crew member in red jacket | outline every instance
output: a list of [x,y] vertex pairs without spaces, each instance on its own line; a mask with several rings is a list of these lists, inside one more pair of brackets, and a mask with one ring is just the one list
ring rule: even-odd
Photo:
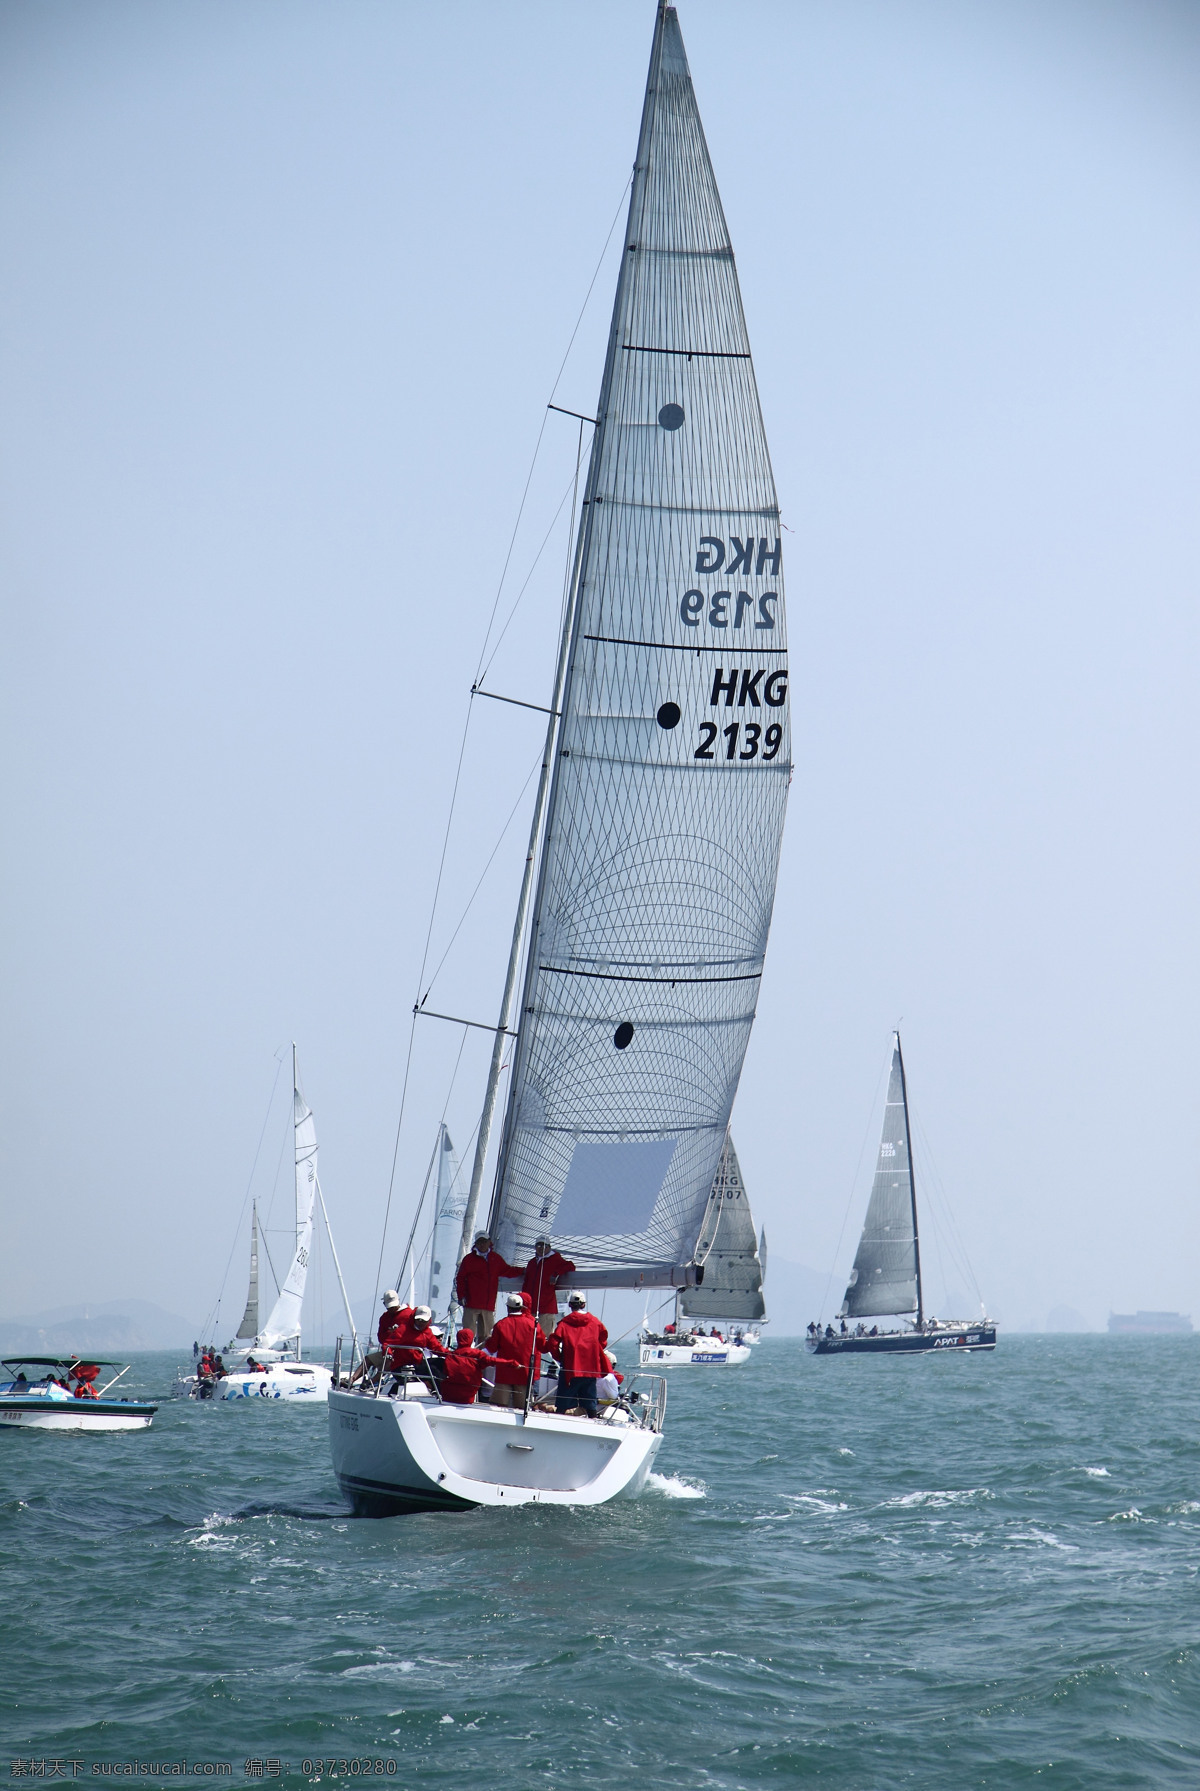
[[486,1367],[497,1363],[497,1358],[486,1351],[474,1346],[474,1333],[469,1327],[462,1327],[456,1334],[456,1348],[445,1354],[445,1374],[439,1387],[442,1400],[447,1403],[469,1405],[475,1401],[480,1389]]
[[74,1389],[74,1398],[95,1399],[99,1396],[93,1383],[99,1377],[99,1365],[79,1363],[70,1371],[74,1376],[77,1383]]
[[569,1297],[567,1314],[560,1322],[550,1342],[550,1349],[559,1362],[561,1370],[555,1404],[557,1411],[562,1412],[573,1406],[582,1406],[586,1415],[595,1418],[598,1414],[597,1379],[605,1373],[604,1354],[608,1339],[607,1329],[599,1319],[586,1311],[586,1299],[582,1293],[573,1292]]
[[390,1332],[387,1344],[387,1367],[393,1371],[403,1367],[419,1367],[423,1365],[426,1351],[443,1356],[447,1353],[445,1347],[430,1325],[432,1313],[428,1306],[420,1305],[406,1313]]
[[551,1322],[547,1328],[552,1329],[558,1318],[557,1286],[561,1278],[575,1271],[576,1265],[552,1248],[550,1238],[542,1237],[535,1240],[534,1255],[526,1265],[522,1286],[530,1296],[539,1320],[548,1317]]
[[506,1262],[491,1246],[491,1238],[482,1232],[476,1237],[473,1248],[460,1262],[455,1281],[456,1294],[463,1307],[463,1324],[471,1328],[481,1343],[488,1341],[494,1322],[500,1276],[517,1276],[521,1271]]
[[527,1389],[537,1380],[537,1359],[549,1346],[541,1327],[525,1305],[526,1295],[514,1292],[507,1296],[508,1315],[496,1324],[488,1339],[489,1349],[498,1360],[491,1404],[524,1408]]

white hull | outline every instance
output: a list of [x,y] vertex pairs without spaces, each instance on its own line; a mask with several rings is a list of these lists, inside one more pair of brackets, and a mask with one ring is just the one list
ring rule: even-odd
[[0,1428],[19,1428],[63,1432],[136,1430],[150,1426],[156,1407],[136,1407],[127,1412],[102,1411],[98,1412],[80,1409],[86,1402],[46,1402],[45,1409],[29,1410],[6,1405],[0,1399]]
[[[265,1374],[232,1371],[214,1385],[213,1400],[285,1400],[298,1405],[315,1406],[326,1403],[332,1382],[331,1371],[319,1364],[274,1364]],[[200,1398],[200,1385],[195,1376],[178,1376],[172,1388],[173,1397]]]
[[742,1365],[749,1361],[751,1352],[749,1346],[721,1343],[714,1339],[701,1339],[690,1345],[640,1343],[639,1348],[639,1362],[642,1367],[656,1370],[671,1366],[693,1365],[697,1366]]
[[626,1414],[593,1420],[534,1411],[527,1415],[504,1407],[446,1405],[428,1396],[393,1399],[339,1389],[328,1397],[333,1468],[344,1493],[363,1515],[382,1515],[421,1508],[501,1507],[534,1503],[557,1505],[599,1505],[616,1498],[633,1498],[641,1492],[662,1441],[661,1432],[629,1419]]

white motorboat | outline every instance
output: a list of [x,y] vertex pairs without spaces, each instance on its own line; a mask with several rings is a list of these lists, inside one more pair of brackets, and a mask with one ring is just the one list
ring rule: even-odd
[[662,1441],[665,1389],[659,1381],[631,1403],[628,1397],[595,1420],[537,1409],[527,1411],[444,1403],[416,1380],[402,1385],[394,1398],[335,1388],[328,1400],[338,1482],[360,1515],[385,1516],[417,1509],[542,1504],[595,1506],[620,1497],[636,1497],[642,1490]]
[[221,1354],[220,1362],[225,1372],[198,1369],[190,1375],[179,1371],[172,1387],[172,1396],[223,1400],[284,1399],[297,1404],[324,1404],[333,1381],[332,1372],[322,1364],[303,1361],[301,1351],[302,1310],[314,1237],[316,1210],[319,1205],[354,1346],[357,1340],[318,1176],[318,1149],[313,1116],[300,1090],[296,1048],[293,1043],[293,1103],[295,1194],[295,1239],[290,1265],[264,1324],[259,1321],[259,1268],[260,1236],[257,1206],[252,1207],[249,1283],[245,1309],[237,1333]]
[[[70,1432],[135,1430],[149,1427],[158,1408],[156,1403],[119,1397],[108,1398],[109,1389],[128,1371],[128,1365],[97,1391],[90,1391],[98,1370],[120,1366],[115,1363],[72,1357],[23,1356],[6,1359],[1,1366],[6,1377],[0,1383],[0,1427]],[[29,1369],[41,1371],[31,1378],[25,1371]],[[68,1385],[73,1378],[79,1391]]]
[[[513,934],[456,1258],[472,1247],[503,1070],[511,1070],[486,1228],[505,1264],[525,1263],[544,1236],[576,1266],[561,1290],[694,1288],[706,1279],[695,1249],[725,1143],[762,977],[791,769],[780,518],[730,241],[674,8],[659,2],[599,403],[577,426],[594,430],[564,593],[558,654]],[[523,1408],[443,1404],[435,1387],[384,1375],[368,1390],[335,1388],[328,1398],[333,1465],[343,1489],[362,1511],[542,1502],[594,1504],[639,1492],[660,1443],[665,1387],[592,1416],[541,1410],[528,1388]],[[420,990],[412,1024],[458,1019],[431,1010]]]

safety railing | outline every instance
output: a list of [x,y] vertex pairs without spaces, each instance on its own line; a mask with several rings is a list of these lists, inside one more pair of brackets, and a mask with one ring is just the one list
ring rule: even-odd
[[643,1427],[660,1432],[665,1421],[667,1394],[667,1382],[664,1376],[650,1374],[634,1374],[627,1379],[622,1389],[622,1403]]

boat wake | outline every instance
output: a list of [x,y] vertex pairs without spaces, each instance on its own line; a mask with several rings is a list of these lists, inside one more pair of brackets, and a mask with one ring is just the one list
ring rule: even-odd
[[692,1484],[675,1475],[665,1476],[652,1471],[648,1476],[647,1487],[665,1497],[675,1499],[704,1499],[707,1495],[707,1489],[701,1485]]

